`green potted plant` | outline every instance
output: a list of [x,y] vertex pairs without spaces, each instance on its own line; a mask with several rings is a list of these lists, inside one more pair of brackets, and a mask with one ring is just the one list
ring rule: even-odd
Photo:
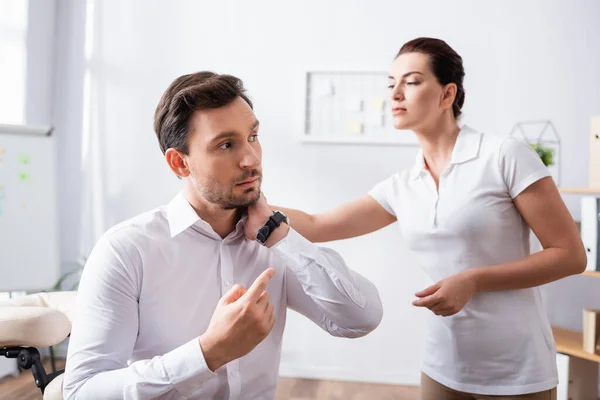
[[548,147],[547,147],[540,143],[536,143],[538,144],[531,144],[531,147],[534,149],[541,159],[545,166],[550,166],[554,165],[554,157],[555,149]]

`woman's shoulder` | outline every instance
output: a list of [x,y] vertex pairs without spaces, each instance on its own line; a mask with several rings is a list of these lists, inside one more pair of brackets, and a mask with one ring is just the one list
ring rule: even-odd
[[518,165],[520,170],[527,165],[531,165],[536,168],[539,167],[540,161],[539,157],[533,148],[524,140],[518,137],[509,135],[504,136],[488,133],[482,133],[482,137],[480,155],[492,165],[497,165],[500,171],[505,171]]
[[389,175],[380,180],[376,183],[371,191],[377,191],[394,192],[400,187],[404,185],[408,180],[411,172],[411,168],[405,168]]
[[410,173],[411,167],[403,169],[402,169],[391,174],[383,177],[383,179],[380,178],[378,183],[393,182],[400,182],[406,180],[408,176]]
[[503,143],[508,139],[512,137],[500,135],[494,132],[481,131],[483,132],[479,132],[482,138],[482,144],[490,148],[494,148],[498,149],[503,146]]
[[491,155],[502,156],[502,155],[512,151],[516,148],[522,147],[525,143],[521,140],[513,136],[507,135],[500,135],[495,133],[483,132],[479,132],[481,136],[481,145],[483,150],[490,153]]

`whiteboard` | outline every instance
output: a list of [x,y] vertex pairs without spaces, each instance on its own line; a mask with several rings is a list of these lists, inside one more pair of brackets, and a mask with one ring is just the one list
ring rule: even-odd
[[308,71],[306,77],[306,97],[305,130],[304,141],[314,143],[377,144],[418,145],[416,135],[410,131],[395,129],[392,121],[389,101],[388,72],[346,71]]
[[34,291],[51,289],[59,277],[60,271],[58,231],[58,217],[56,180],[55,147],[54,139],[49,128],[28,126],[0,125],[0,291],[14,291],[21,290]]

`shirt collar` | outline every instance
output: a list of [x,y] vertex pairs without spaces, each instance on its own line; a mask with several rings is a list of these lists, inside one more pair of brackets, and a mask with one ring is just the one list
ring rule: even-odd
[[[463,163],[478,157],[481,143],[481,133],[477,132],[466,125],[461,128],[454,146],[451,159],[450,164],[456,164]],[[416,158],[415,163],[410,172],[410,178],[414,180],[420,176],[426,169],[422,149],[419,149]]]
[[[211,234],[211,236],[215,236],[220,239],[220,237],[212,228],[212,226],[200,218],[194,209],[185,198],[185,197],[181,191],[167,206],[166,213],[172,239],[173,238],[194,225],[198,229]],[[227,237],[237,237],[240,233],[244,233],[244,228],[247,215],[243,215],[237,223],[234,231]]]
[[421,173],[425,171],[425,165],[424,160],[423,153],[422,149],[419,149],[416,156],[415,163],[410,172],[410,178],[413,180],[418,178],[421,174]]
[[482,134],[465,125],[460,131],[452,153],[451,164],[457,164],[466,162],[478,157],[480,149]]

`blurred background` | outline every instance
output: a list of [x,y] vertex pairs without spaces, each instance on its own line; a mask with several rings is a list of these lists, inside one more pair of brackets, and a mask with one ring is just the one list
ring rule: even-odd
[[[466,71],[466,99],[461,122],[481,131],[507,136],[516,124],[525,121],[552,121],[558,140],[560,187],[588,187],[590,120],[600,113],[600,4],[598,0],[410,1],[315,0],[288,2],[265,0],[188,1],[130,0],[0,0],[0,123],[54,126],[56,161],[57,234],[60,275],[74,271],[102,233],[116,223],[169,201],[182,186],[163,161],[152,126],[154,110],[164,89],[179,75],[204,70],[236,75],[245,82],[261,124],[265,193],[271,203],[316,213],[360,196],[391,174],[413,164],[417,148],[411,140],[388,138],[411,132],[387,132],[384,141],[355,126],[345,132],[320,132],[332,140],[310,140],[319,135],[307,135],[307,118],[312,118],[308,76],[314,71],[379,72],[381,89],[387,86],[386,74],[401,44],[420,36],[442,38],[462,56]],[[351,267],[376,283],[386,311],[379,329],[358,340],[342,340],[330,337],[311,322],[292,312],[288,318],[280,368],[285,398],[347,398],[332,390],[324,395],[315,385],[300,390],[294,379],[309,378],[317,381],[356,382],[398,386],[398,390],[360,398],[416,398],[420,374],[421,346],[428,319],[427,311],[410,306],[416,292],[431,283],[406,250],[396,224],[369,236],[330,244],[343,255]],[[581,332],[583,308],[600,308],[600,279],[580,275],[543,287],[548,314],[553,325]],[[564,198],[575,219],[580,220],[580,195],[565,192]]]

